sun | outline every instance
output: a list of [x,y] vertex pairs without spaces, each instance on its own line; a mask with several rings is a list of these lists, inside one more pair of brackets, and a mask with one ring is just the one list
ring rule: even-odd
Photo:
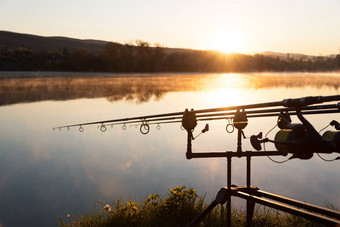
[[232,53],[236,52],[240,53],[245,52],[244,45],[244,38],[238,34],[234,31],[230,30],[219,30],[212,35],[210,39],[210,49],[218,51],[225,53]]

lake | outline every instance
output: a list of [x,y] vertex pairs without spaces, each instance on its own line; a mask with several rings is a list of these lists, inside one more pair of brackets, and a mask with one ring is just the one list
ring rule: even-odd
[[[182,111],[186,108],[202,109],[263,102],[280,101],[287,98],[339,94],[340,73],[259,73],[237,74],[128,74],[54,73],[0,72],[0,79],[0,142],[0,226],[58,226],[58,216],[66,221],[67,214],[78,215],[90,212],[97,200],[101,200],[105,203],[111,203],[120,199],[140,201],[152,193],[158,193],[165,196],[170,188],[183,185],[195,188],[200,195],[206,194],[207,201],[211,200],[221,187],[226,186],[226,159],[222,158],[186,160],[185,156],[186,148],[186,132],[180,129],[180,124],[165,124],[159,129],[153,124],[148,135],[141,135],[139,128],[133,126],[123,130],[121,125],[109,127],[104,134],[97,126],[87,126],[82,133],[76,127],[69,130],[51,130],[56,126],[145,115]],[[263,190],[322,206],[328,201],[339,208],[340,167],[339,161],[325,162],[315,155],[310,160],[294,159],[282,164],[274,163],[266,157],[253,158],[252,163],[252,184]],[[196,139],[193,145],[194,151],[215,151],[236,150],[237,133],[228,134],[225,129],[228,121],[209,121],[210,130]],[[276,123],[276,117],[250,119],[247,127],[244,131],[247,137],[262,131],[265,135]],[[233,184],[245,185],[245,159],[234,158],[233,163]],[[306,116],[318,131],[328,125],[331,120],[340,120],[335,114],[320,115]],[[252,149],[249,140],[243,140],[243,149]],[[323,154],[324,159],[333,159],[340,154]],[[244,202],[235,200],[234,206],[244,207]],[[196,133],[200,131],[206,122],[199,122]],[[267,136],[274,138],[277,128]],[[288,157],[274,157],[275,160],[282,161]],[[300,122],[293,116],[293,122]]]

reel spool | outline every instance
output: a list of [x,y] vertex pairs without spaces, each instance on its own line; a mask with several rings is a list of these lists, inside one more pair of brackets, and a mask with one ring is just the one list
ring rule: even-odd
[[296,133],[296,131],[292,129],[280,129],[275,136],[274,141],[275,147],[278,151],[288,153],[301,153],[301,148],[298,147],[301,147],[297,145],[296,142],[297,141],[302,139],[304,135],[301,135],[301,133]]
[[293,158],[306,159],[310,159],[313,155],[313,149],[308,142],[303,140],[303,135],[302,137],[297,134],[295,130],[289,129],[282,129],[275,135],[274,142],[276,149],[280,152],[291,153],[294,155],[289,159]]
[[292,122],[289,114],[288,113],[280,112],[280,114],[277,121],[277,124],[280,129],[275,136],[274,140],[276,149],[281,152],[291,153],[295,153],[297,149],[297,148],[293,146],[294,141],[298,139],[302,139],[305,133],[305,127],[301,124],[294,124],[290,123]]

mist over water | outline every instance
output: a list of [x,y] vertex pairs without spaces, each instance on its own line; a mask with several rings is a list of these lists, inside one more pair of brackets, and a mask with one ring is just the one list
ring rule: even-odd
[[335,73],[259,73],[237,74],[185,74],[181,73],[175,74],[168,74],[164,73],[156,74],[112,74],[86,73],[82,74],[78,73],[24,73],[20,72],[16,73],[12,73],[0,72],[0,105],[16,104],[17,103],[53,100],[65,100],[81,98],[106,98],[112,102],[124,100],[139,103],[147,102],[151,99],[160,100],[166,94],[170,92],[199,91],[215,91],[235,89],[249,89],[254,90],[280,88],[325,88],[338,90],[340,83],[339,74]]
[[[126,200],[131,199],[139,201],[153,193],[166,194],[168,188],[181,185],[194,187],[201,194],[206,194],[209,202],[221,187],[226,186],[226,159],[199,159],[189,160],[185,159],[186,143],[186,132],[180,129],[180,124],[171,124],[161,125],[160,131],[152,124],[149,135],[143,135],[133,126],[124,130],[119,126],[109,127],[104,134],[95,126],[84,127],[84,132],[79,132],[77,127],[70,130],[52,131],[53,127],[69,124],[153,114],[182,111],[186,108],[198,109],[275,101],[306,96],[339,94],[340,74],[305,73],[289,74],[280,73],[275,74],[127,74],[73,75],[66,77],[57,73],[53,75],[43,75],[38,78],[19,78],[14,75],[0,80],[0,117],[2,121],[0,129],[0,226],[41,226],[58,225],[58,216],[66,220],[66,214],[78,215],[90,212],[94,204],[98,200],[108,203],[121,199]],[[309,160],[294,159],[283,164],[275,164],[265,157],[252,159],[252,185],[257,186],[261,189],[318,205],[324,205],[328,201],[339,207],[340,203],[338,189],[340,185],[339,176],[340,167],[337,161],[328,163],[315,156]],[[194,151],[214,151],[235,150],[237,133],[229,134],[225,131],[226,121],[209,122],[211,130],[194,141],[193,147]],[[267,133],[276,123],[276,118],[249,119],[249,124],[245,130],[246,137],[259,132]],[[245,185],[245,159],[233,159],[233,184]],[[319,130],[323,129],[332,120],[339,120],[335,114],[305,117]],[[249,141],[243,140],[244,149],[251,149]],[[199,123],[196,130],[200,132],[205,123]],[[322,155],[329,159],[336,157],[336,154]],[[267,135],[273,139],[276,130]],[[242,202],[235,201],[235,205],[242,206]],[[274,157],[283,161],[286,157]],[[299,122],[295,116],[292,121]]]

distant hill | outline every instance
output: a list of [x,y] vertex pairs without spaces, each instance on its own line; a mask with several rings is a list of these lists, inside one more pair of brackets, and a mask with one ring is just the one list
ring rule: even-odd
[[295,53],[280,53],[268,51],[260,53],[258,53],[264,56],[266,56],[278,58],[282,60],[287,60],[289,57],[289,59],[298,60],[313,60],[320,57],[327,57],[334,58],[337,56],[335,55],[323,56],[319,56],[307,55]]
[[30,49],[37,50],[45,51],[54,50],[62,50],[66,49],[71,52],[79,48],[83,48],[88,50],[92,52],[98,52],[108,41],[94,40],[85,40],[63,37],[48,37],[26,34],[4,31],[0,31],[0,46],[6,46],[11,48],[15,48],[20,46],[24,46]]
[[[66,49],[72,53],[75,49],[83,48],[95,53],[99,52],[100,50],[108,41],[87,39],[83,40],[79,39],[64,37],[47,37],[13,32],[5,31],[0,31],[0,46],[6,46],[12,48],[23,46],[33,50],[47,51],[52,50],[62,50]],[[187,52],[196,51],[191,49],[177,48],[170,48],[164,47],[163,50],[169,54],[173,52]]]
[[[87,39],[79,39],[64,37],[49,37],[27,34],[5,31],[0,31],[0,46],[6,46],[12,48],[23,46],[33,50],[44,51],[57,50],[61,51],[65,49],[72,52],[76,49],[82,48],[90,51],[97,54],[100,50],[108,41]],[[311,59],[312,60],[321,56],[316,56],[306,55],[295,53],[279,53],[268,51],[257,54],[265,56],[277,58],[284,60],[288,59],[288,58],[296,60],[307,60]],[[189,52],[196,51],[198,50],[179,48],[170,48],[164,47],[163,50],[168,54],[175,52]],[[324,56],[327,57],[331,57],[333,58],[337,55]]]

